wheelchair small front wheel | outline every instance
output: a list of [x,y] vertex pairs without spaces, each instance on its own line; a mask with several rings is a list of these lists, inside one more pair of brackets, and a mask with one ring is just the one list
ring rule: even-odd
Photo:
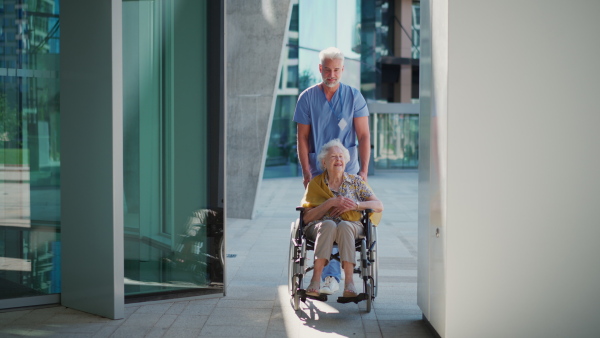
[[369,313],[371,312],[373,299],[373,289],[372,282],[370,281],[366,282],[365,283],[365,289],[367,297],[366,298],[366,312]]
[[293,279],[293,291],[292,295],[293,307],[296,312],[300,309],[300,295],[298,291],[299,288],[301,288],[302,278],[302,276],[294,276]]

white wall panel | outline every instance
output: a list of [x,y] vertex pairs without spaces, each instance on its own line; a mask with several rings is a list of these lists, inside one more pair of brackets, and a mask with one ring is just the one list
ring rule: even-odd
[[430,183],[430,172],[431,100],[432,91],[431,84],[432,80],[431,53],[431,41],[430,16],[431,6],[429,1],[423,1],[421,4],[421,29],[420,36],[421,40],[420,45],[421,49],[420,70],[420,104],[419,127],[419,184],[418,205],[419,209],[418,218],[418,276],[417,299],[418,305],[426,318],[430,318],[430,297],[429,250],[430,240],[430,193],[429,189]]
[[[448,36],[447,101],[447,149],[446,192],[445,242],[445,327],[435,327],[442,337],[600,337],[600,319],[597,308],[600,303],[600,264],[596,261],[600,254],[600,223],[597,210],[600,203],[600,160],[598,156],[600,116],[598,105],[600,66],[597,61],[600,50],[597,34],[600,30],[600,1],[499,1],[459,0],[448,2],[446,32]],[[436,68],[435,56],[443,52],[443,46],[435,44],[436,28],[435,10],[443,5],[430,0],[433,26],[432,98],[444,94],[444,68]],[[430,311],[444,303],[434,297],[435,256],[431,252],[435,240],[430,236],[428,242],[430,255]],[[435,224],[433,200],[436,189],[431,185],[430,228]],[[432,113],[441,111],[436,99],[432,99]],[[431,159],[433,163],[435,138],[431,135]]]
[[420,121],[419,198],[419,271],[418,302],[425,316],[438,331],[443,332],[445,327],[446,288],[445,283],[446,212],[447,160],[447,107],[448,51],[447,20],[448,6],[447,0],[436,0],[421,3],[421,75],[420,79],[421,93],[420,97],[421,107]]

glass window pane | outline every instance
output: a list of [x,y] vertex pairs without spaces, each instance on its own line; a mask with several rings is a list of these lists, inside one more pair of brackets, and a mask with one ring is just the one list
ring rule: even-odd
[[276,101],[268,147],[267,152],[267,156],[263,178],[285,177],[296,176],[300,175],[301,173],[297,157],[296,142],[296,124],[293,120],[293,115],[297,99],[297,96],[290,96],[278,95]]
[[376,169],[405,169],[418,167],[418,115],[394,114],[383,114],[373,113],[371,124],[374,128],[373,137],[373,154]]
[[4,299],[60,293],[61,288],[60,269],[60,143],[59,76],[59,24],[58,1],[30,2],[4,1],[0,7],[0,300]]

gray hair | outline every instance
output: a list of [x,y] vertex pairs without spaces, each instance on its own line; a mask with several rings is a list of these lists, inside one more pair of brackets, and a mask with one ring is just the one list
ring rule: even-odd
[[346,164],[348,163],[350,159],[350,155],[348,149],[343,145],[339,139],[333,139],[322,146],[318,155],[317,156],[317,162],[318,162],[321,169],[324,170],[326,169],[323,163],[323,161],[326,156],[331,148],[337,147],[340,148],[343,154],[344,160]]
[[325,60],[327,60],[340,59],[342,62],[342,66],[344,61],[344,56],[342,52],[338,48],[334,47],[330,47],[328,48],[323,50],[319,53],[320,63],[323,64]]

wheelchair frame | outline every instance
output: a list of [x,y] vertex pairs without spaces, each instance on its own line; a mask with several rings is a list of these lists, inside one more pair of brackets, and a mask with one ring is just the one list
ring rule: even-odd
[[[366,299],[366,312],[370,312],[377,294],[378,280],[377,241],[377,229],[372,224],[369,217],[372,212],[371,208],[362,212],[363,235],[355,240],[355,250],[360,253],[359,263],[355,266],[354,273],[359,274],[363,282],[363,292],[356,297],[338,297],[338,303],[347,303],[352,302],[357,303]],[[288,290],[291,296],[293,307],[296,311],[300,309],[300,301],[305,302],[307,298],[325,301],[327,300],[327,295],[321,295],[317,297],[307,295],[304,286],[304,278],[306,274],[314,269],[314,265],[306,266],[308,251],[314,251],[314,241],[307,239],[304,233],[304,228],[306,225],[303,220],[303,215],[306,208],[298,207],[295,209],[300,212],[300,216],[296,221],[291,223],[288,269]],[[335,254],[330,258],[339,260],[339,254]]]

